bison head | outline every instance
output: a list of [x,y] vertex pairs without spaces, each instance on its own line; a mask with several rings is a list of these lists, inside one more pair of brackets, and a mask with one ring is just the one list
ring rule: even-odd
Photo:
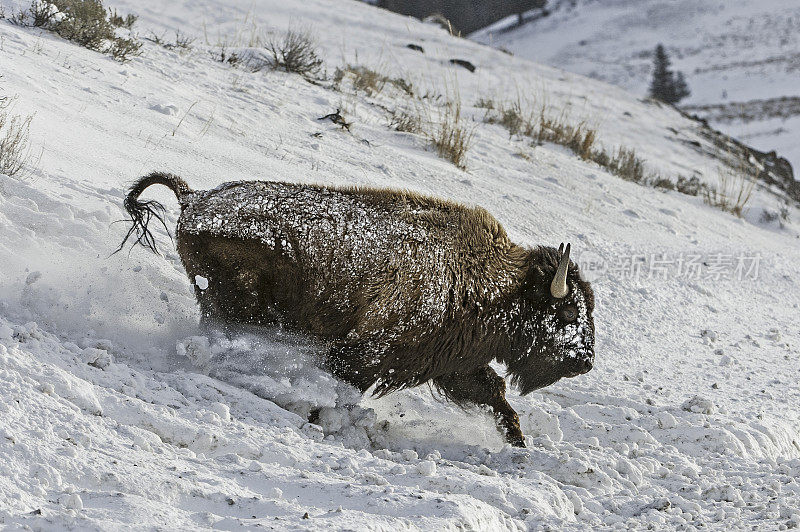
[[502,360],[506,365],[512,380],[524,394],[551,384],[563,377],[573,377],[587,372],[592,369],[594,358],[594,324],[593,320],[594,298],[591,286],[581,278],[577,266],[569,261],[570,245],[562,245],[557,251],[553,248],[538,248],[531,251],[527,274],[514,303],[516,311],[509,352],[503,354]]

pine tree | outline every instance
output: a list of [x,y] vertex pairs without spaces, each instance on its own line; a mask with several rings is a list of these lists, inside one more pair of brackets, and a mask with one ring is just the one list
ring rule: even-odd
[[690,91],[683,75],[680,71],[676,74],[669,69],[670,61],[664,49],[663,45],[658,44],[655,50],[653,77],[650,86],[649,93],[652,98],[662,101],[666,103],[674,104],[689,95]]
[[669,68],[670,62],[662,44],[658,44],[655,50],[654,65],[653,75],[650,86],[649,93],[652,98],[669,103],[673,96],[673,75]]
[[690,89],[689,89],[682,72],[677,72],[674,87],[675,99],[676,103],[682,99],[689,96],[691,93]]

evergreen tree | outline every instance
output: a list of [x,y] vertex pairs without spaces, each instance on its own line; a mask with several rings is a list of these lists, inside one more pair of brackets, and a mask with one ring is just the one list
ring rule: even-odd
[[691,93],[685,80],[684,76],[682,72],[677,72],[674,86],[674,90],[676,102],[684,98],[689,96]]
[[670,61],[662,44],[658,44],[655,50],[653,75],[650,86],[649,95],[653,98],[667,103],[674,104],[689,95],[690,91],[683,75],[680,71],[676,74],[669,69],[670,65]]
[[670,62],[662,44],[658,44],[655,50],[654,65],[653,75],[650,86],[650,96],[655,99],[669,103],[673,94],[673,73],[669,70]]

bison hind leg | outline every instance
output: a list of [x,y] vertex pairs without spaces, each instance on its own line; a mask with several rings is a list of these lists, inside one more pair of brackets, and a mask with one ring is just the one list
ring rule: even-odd
[[493,369],[487,365],[470,372],[449,374],[435,379],[434,383],[437,388],[445,397],[461,406],[477,405],[490,407],[493,411],[498,427],[508,442],[517,447],[525,447],[524,438],[521,430],[518,416],[505,398],[506,385],[504,379],[498,375]]

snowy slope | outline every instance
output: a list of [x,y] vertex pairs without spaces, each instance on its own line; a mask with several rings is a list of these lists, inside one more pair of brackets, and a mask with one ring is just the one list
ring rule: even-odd
[[551,65],[618,85],[638,95],[646,96],[651,75],[653,50],[658,42],[664,45],[676,70],[684,71],[693,94],[679,105],[707,119],[721,130],[763,151],[775,150],[790,161],[795,169],[800,168],[800,112],[796,101],[800,93],[797,81],[800,68],[800,5],[792,0],[766,0],[755,2],[744,0],[711,1],[677,0],[551,0],[551,15],[509,31],[502,31],[510,23],[502,22],[472,35],[475,40],[506,48],[521,57]]
[[[121,1],[112,6],[138,14],[141,34],[177,30],[198,38],[192,51],[182,54],[146,42],[142,56],[124,65],[36,30],[0,21],[2,93],[18,95],[15,113],[35,113],[31,134],[38,162],[24,181],[0,176],[0,522],[11,529],[238,528],[393,530],[562,528],[706,525],[719,529],[800,526],[800,336],[797,325],[800,261],[796,221],[785,228],[758,222],[758,205],[775,206],[776,198],[759,189],[746,221],[710,208],[699,199],[624,182],[558,146],[527,147],[498,126],[482,124],[483,110],[471,107],[480,97],[544,99],[577,119],[593,119],[603,145],[634,147],[654,171],[714,178],[720,162],[695,123],[615,87],[522,60],[358,2],[183,0],[170,3]],[[529,441],[525,451],[504,446],[488,413],[458,410],[422,387],[343,409],[353,393],[313,366],[314,346],[272,330],[228,339],[202,337],[190,284],[164,231],[158,232],[164,258],[136,249],[110,256],[126,232],[121,202],[127,183],[152,169],[175,171],[197,189],[240,178],[402,187],[483,206],[499,218],[516,241],[533,245],[571,241],[580,261],[599,260],[609,268],[592,274],[596,294],[597,356],[595,370],[524,397],[509,394]],[[219,40],[244,46],[254,33],[281,30],[307,24],[318,38],[329,74],[342,63],[361,63],[413,82],[419,93],[459,95],[476,134],[465,173],[427,150],[423,138],[389,130],[387,111],[405,97],[388,89],[374,99],[309,83],[294,74],[239,69],[213,61],[209,52]],[[339,106],[353,122],[352,135],[317,119]],[[173,227],[178,206],[170,194],[154,187],[146,196],[165,201]],[[327,408],[321,429],[301,416],[312,404]],[[450,58],[468,59],[479,67],[474,74],[448,64]],[[649,273],[656,260],[675,260],[664,275]],[[679,259],[693,260],[701,269],[677,272]],[[759,271],[735,272],[737,258]],[[421,44],[425,54],[405,48],[408,43]],[[725,256],[732,264],[714,271]]]

